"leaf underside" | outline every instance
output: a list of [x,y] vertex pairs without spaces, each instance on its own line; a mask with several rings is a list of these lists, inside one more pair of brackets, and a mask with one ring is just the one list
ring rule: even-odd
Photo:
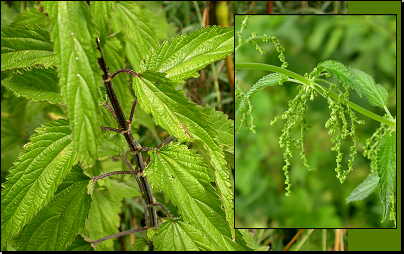
[[379,177],[375,174],[371,174],[360,184],[354,189],[346,200],[346,204],[355,201],[362,200],[367,197],[372,193],[373,193],[376,188],[378,185],[379,181]]

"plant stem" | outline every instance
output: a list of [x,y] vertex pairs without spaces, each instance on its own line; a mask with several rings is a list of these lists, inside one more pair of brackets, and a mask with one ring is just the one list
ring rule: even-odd
[[[141,152],[140,153],[141,146],[136,142],[130,129],[130,124],[126,119],[121,106],[118,100],[111,80],[108,80],[111,76],[102,53],[98,37],[96,41],[98,47],[97,48],[102,56],[98,60],[99,65],[103,73],[104,85],[118,121],[119,130],[123,129],[123,134],[130,148],[130,150],[134,155],[136,164],[136,168],[139,168],[139,173],[143,173],[145,169]],[[151,189],[146,176],[139,177],[140,187],[139,185],[140,190],[143,190],[143,197],[147,205],[151,205],[154,204],[155,200],[152,194]],[[148,214],[149,221],[146,221],[147,227],[156,228],[158,224],[157,223],[157,219],[156,208],[153,206],[147,206]],[[152,248],[152,245],[149,246]]]
[[[298,74],[288,70],[275,66],[266,64],[258,63],[235,63],[235,69],[258,69],[270,71],[280,73],[297,80],[307,85],[312,86],[314,85],[317,92],[321,93],[318,88],[325,90],[325,88],[318,84],[314,83],[308,79]],[[370,111],[365,109],[354,103],[348,100],[347,104],[354,110],[368,117],[392,127],[396,127],[396,123],[388,119],[386,119]],[[338,95],[331,91],[329,91],[329,96],[338,101]]]
[[92,180],[95,182],[98,180],[103,178],[106,177],[113,175],[124,174],[128,174],[135,175],[135,173],[130,171],[112,171],[114,172],[109,172],[98,176],[93,178]]
[[327,242],[326,235],[326,229],[322,229],[322,251],[326,251],[326,240]]
[[312,233],[314,230],[315,229],[310,229],[306,232],[308,233],[302,237],[301,241],[299,241],[299,242],[294,250],[299,251],[297,250],[301,250],[300,249],[305,242]]
[[117,234],[110,235],[102,238],[93,242],[94,246],[94,247],[99,243],[112,238],[119,237],[130,234],[140,232],[146,231],[148,229],[146,228],[140,228],[138,229],[134,229],[117,233]]
[[299,231],[292,239],[284,249],[283,251],[287,251],[290,247],[296,240],[304,230],[305,229],[300,229]]

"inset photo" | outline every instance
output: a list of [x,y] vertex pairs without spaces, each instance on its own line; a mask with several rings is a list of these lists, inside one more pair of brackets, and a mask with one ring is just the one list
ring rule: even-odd
[[396,116],[397,112],[396,95],[396,48],[397,44],[396,15],[235,15],[235,76],[236,80],[235,157],[235,228],[396,228]]

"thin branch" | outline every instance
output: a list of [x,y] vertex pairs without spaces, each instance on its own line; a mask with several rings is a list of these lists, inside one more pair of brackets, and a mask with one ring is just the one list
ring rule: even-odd
[[123,72],[131,74],[134,76],[139,77],[139,74],[133,71],[134,70],[126,69],[121,69],[116,71],[111,75],[110,76],[110,77],[105,80],[106,82],[111,80],[118,74]]
[[103,130],[107,130],[115,132],[121,134],[121,131],[117,129],[110,127],[102,127],[101,125],[100,129]]
[[108,240],[112,238],[124,236],[130,234],[146,231],[147,229],[147,227],[143,227],[145,228],[134,229],[117,233],[115,234],[110,235],[100,239],[93,242],[95,248],[95,246],[99,243]]
[[[140,152],[141,146],[136,142],[130,129],[130,124],[126,119],[121,106],[117,98],[111,79],[114,75],[110,75],[109,70],[104,59],[98,37],[96,41],[98,49],[102,57],[98,58],[98,63],[103,73],[104,85],[109,99],[116,115],[119,130],[123,130],[122,132],[129,146],[130,150],[134,155],[136,165],[136,169],[139,169],[139,173],[142,174],[145,168],[142,155]],[[142,175],[139,179],[139,188],[143,192],[142,196],[147,204],[153,204],[155,200],[152,194],[151,188],[146,176]],[[157,215],[155,207],[147,207],[148,219],[147,226],[151,228],[156,228],[158,224],[157,223]],[[139,75],[133,71],[129,71],[127,72],[138,77]],[[153,245],[150,241],[149,245],[151,250],[154,249]],[[128,71],[120,70],[122,72],[126,72]],[[113,74],[119,73],[118,71]]]
[[168,137],[155,149],[160,150],[161,149],[163,145],[167,144],[174,136],[170,136]]
[[136,175],[136,173],[129,171],[112,171],[114,172],[109,172],[98,176],[91,179],[94,181],[94,182],[105,177],[111,176],[112,175],[125,174]]
[[137,177],[138,173],[138,172],[135,171],[129,162],[124,155],[123,153],[121,156],[121,157],[133,173],[135,177],[135,181],[136,180],[138,185],[141,192],[144,193],[143,185],[141,183],[138,176]]
[[[170,136],[166,138],[156,149],[156,150],[160,150],[161,149],[163,145],[167,144],[173,137],[174,139],[174,136]],[[146,161],[145,164],[145,168],[147,168],[148,164],[149,164],[151,159],[150,160],[150,156]]]
[[135,95],[135,98],[131,111],[129,119],[129,124],[133,123],[132,122],[133,116],[137,102],[137,98]]
[[114,111],[111,107],[107,101],[106,103],[105,101],[104,106],[107,107],[115,119],[118,124],[119,122]]
[[162,204],[158,202],[153,203],[156,205],[157,205],[162,208],[170,219],[174,219],[173,217],[166,207]]

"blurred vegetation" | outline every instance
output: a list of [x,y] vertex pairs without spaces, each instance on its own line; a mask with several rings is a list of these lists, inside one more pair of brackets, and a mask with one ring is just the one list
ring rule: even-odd
[[287,247],[300,230],[298,229],[242,229],[244,237],[249,245],[256,248],[256,250],[265,251],[283,251],[286,247],[291,251],[321,251],[344,250],[348,250],[348,231],[345,229],[305,229],[288,248]]
[[[264,89],[251,100],[256,128],[256,135],[247,128],[243,128],[236,136],[235,201],[236,227],[247,228],[367,228],[394,227],[394,223],[387,220],[381,224],[382,212],[378,189],[364,200],[346,204],[346,198],[370,173],[370,162],[363,155],[363,148],[366,141],[381,124],[358,113],[359,120],[365,120],[365,125],[359,125],[355,135],[360,139],[357,146],[359,152],[354,160],[354,168],[343,185],[336,177],[336,152],[331,151],[332,143],[325,125],[330,113],[326,100],[320,96],[310,102],[305,117],[312,128],[305,133],[306,153],[309,164],[318,170],[309,172],[303,165],[298,150],[292,149],[290,174],[292,183],[292,195],[286,198],[283,171],[283,148],[279,148],[279,137],[285,121],[281,121],[270,127],[270,121],[287,110],[289,101],[297,94],[296,84],[286,83],[281,87],[275,86]],[[396,113],[396,18],[392,15],[354,16],[293,15],[251,16],[243,33],[243,39],[247,38],[254,32],[263,35],[276,36],[285,50],[285,56],[291,70],[301,75],[311,72],[318,63],[325,60],[333,59],[369,74],[388,91],[388,108],[394,117]],[[280,61],[272,43],[264,43],[257,39],[257,43],[266,52],[262,56],[252,44],[243,45],[235,54],[235,62],[250,62],[265,63],[280,66]],[[237,70],[236,76],[240,88],[245,92],[267,72],[258,70]],[[353,90],[350,94],[351,101],[379,115],[384,115],[383,109],[371,106],[364,97],[360,98]],[[342,167],[347,167],[350,142],[343,143],[341,148],[344,156]],[[235,32],[239,31],[244,15],[235,15]],[[300,127],[292,129],[292,138],[300,136]],[[240,116],[236,116],[236,129],[240,123]]]
[[241,14],[348,14],[348,1],[234,1],[234,13]]

